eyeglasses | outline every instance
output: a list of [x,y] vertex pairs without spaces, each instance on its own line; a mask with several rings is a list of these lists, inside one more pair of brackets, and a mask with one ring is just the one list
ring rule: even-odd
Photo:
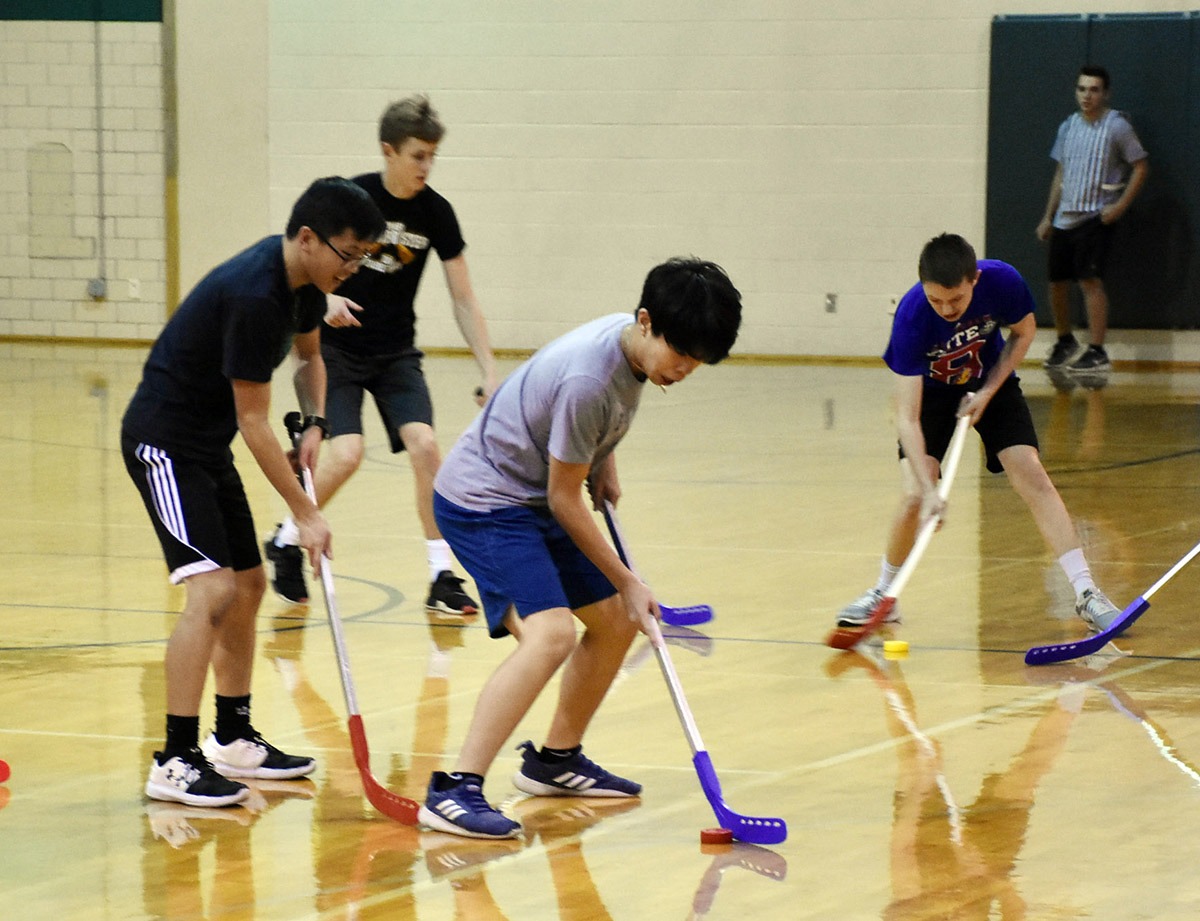
[[369,257],[369,252],[358,256],[349,255],[343,252],[332,244],[324,235],[313,229],[314,234],[348,266],[353,265],[359,266],[366,262]]

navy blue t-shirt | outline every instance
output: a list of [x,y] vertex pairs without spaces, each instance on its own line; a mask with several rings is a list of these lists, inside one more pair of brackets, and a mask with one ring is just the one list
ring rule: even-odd
[[883,358],[892,371],[903,376],[925,376],[925,386],[960,386],[972,390],[978,389],[989,370],[996,364],[1005,344],[1000,327],[1013,325],[1034,311],[1035,303],[1027,284],[1016,269],[1003,261],[978,260],[980,275],[973,292],[972,301],[963,316],[953,323],[945,321],[931,306],[919,282],[902,297],[895,314],[891,336]]
[[427,186],[411,199],[400,199],[388,193],[378,172],[356,176],[353,180],[369,193],[386,218],[386,230],[379,247],[360,269],[337,289],[337,293],[359,304],[365,310],[355,314],[362,327],[327,327],[322,333],[322,345],[365,356],[391,356],[406,352],[414,346],[416,320],[414,304],[420,279],[431,248],[443,262],[462,254],[465,245],[453,208],[443,196]]
[[193,288],[163,329],[148,355],[141,380],[122,421],[123,434],[184,459],[215,460],[227,456],[238,429],[231,380],[267,383],[290,349],[295,334],[313,331],[324,316],[325,296],[310,284],[294,292],[289,286],[282,251],[282,236],[267,237],[211,271]]

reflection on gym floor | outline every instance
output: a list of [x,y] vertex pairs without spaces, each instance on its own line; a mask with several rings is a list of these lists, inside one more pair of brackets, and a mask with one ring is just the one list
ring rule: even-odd
[[[883,633],[909,641],[907,656],[888,659],[877,642],[841,654],[823,645],[835,612],[873,580],[900,485],[883,368],[729,364],[703,370],[666,394],[647,390],[637,425],[619,453],[623,523],[645,577],[670,604],[710,603],[718,614],[709,624],[667,629],[672,656],[732,809],[787,818],[791,837],[777,847],[699,845],[699,831],[716,823],[691,764],[691,753],[647,640],[636,642],[586,742],[598,761],[646,785],[641,800],[533,799],[511,790],[516,751],[503,752],[486,788],[525,828],[516,841],[477,841],[406,827],[375,812],[362,794],[323,606],[263,602],[254,690],[256,712],[281,746],[318,757],[319,771],[306,781],[257,782],[246,805],[210,811],[143,800],[143,768],[161,737],[163,647],[184,595],[167,585],[157,546],[119,459],[116,431],[144,351],[1,344],[0,385],[7,392],[0,561],[0,755],[13,773],[0,787],[0,917],[278,919],[686,919],[1196,918],[1200,911],[1192,817],[1200,802],[1200,627],[1192,609],[1200,572],[1187,566],[1161,590],[1131,632],[1091,657],[1035,669],[1022,662],[1027,647],[1085,636],[1069,587],[1005,479],[987,474],[973,438],[950,498],[950,513],[905,592],[903,623]],[[425,565],[406,457],[388,454],[381,431],[368,431],[368,461],[330,508],[339,601],[375,776],[396,794],[421,799],[430,773],[451,764],[481,685],[511,645],[489,639],[479,619],[428,615],[423,604]],[[1098,581],[1119,605],[1132,602],[1200,539],[1200,374],[1114,373],[1102,382],[1052,378],[1032,367],[1022,373],[1049,471],[1080,529]],[[436,357],[426,363],[445,447],[474,413],[470,362]],[[247,456],[240,465],[263,533],[282,509]],[[553,687],[510,743],[543,736],[553,703]],[[275,412],[292,408],[280,383]]]

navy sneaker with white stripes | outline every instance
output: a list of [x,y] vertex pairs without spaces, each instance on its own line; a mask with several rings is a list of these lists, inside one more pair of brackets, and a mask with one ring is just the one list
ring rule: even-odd
[[612,774],[597,765],[579,751],[566,761],[546,764],[540,757],[534,744],[527,740],[516,748],[523,753],[523,767],[513,776],[513,784],[522,792],[536,796],[625,797],[639,796],[642,788],[640,784]]
[[505,816],[486,801],[480,784],[468,778],[454,785],[452,776],[440,771],[432,774],[425,803],[419,810],[418,819],[425,826],[435,830],[468,837],[500,839],[517,837],[522,825]]

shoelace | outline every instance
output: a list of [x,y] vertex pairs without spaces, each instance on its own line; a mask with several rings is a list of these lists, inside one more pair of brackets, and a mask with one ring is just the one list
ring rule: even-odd
[[598,782],[606,780],[614,776],[592,761],[580,751],[567,763],[578,773],[586,773],[590,776],[595,778]]
[[460,786],[459,796],[460,804],[468,806],[474,811],[494,811],[483,795],[480,787],[474,784]]

